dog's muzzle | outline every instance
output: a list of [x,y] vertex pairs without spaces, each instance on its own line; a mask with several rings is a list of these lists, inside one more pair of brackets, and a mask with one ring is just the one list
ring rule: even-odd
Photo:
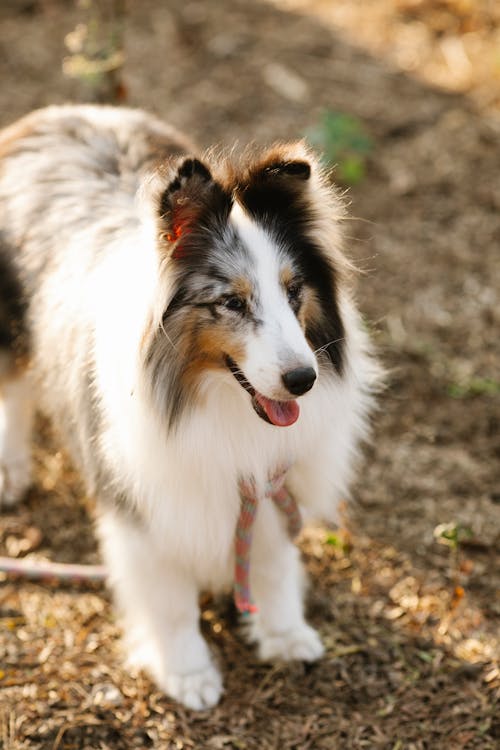
[[[230,356],[226,355],[225,360],[229,369],[237,381],[250,395],[253,408],[261,419],[274,426],[290,426],[296,422],[299,416],[300,409],[296,400],[279,401],[267,398],[256,390],[248,380],[241,369]],[[317,374],[310,368],[299,368],[286,374],[288,376],[292,375],[291,381],[293,386],[294,377],[293,373],[310,369],[314,376],[313,379],[308,371],[305,375],[302,371],[296,379],[294,387],[301,389],[299,393],[295,393],[284,383],[288,390],[295,395],[300,395],[311,389]]]

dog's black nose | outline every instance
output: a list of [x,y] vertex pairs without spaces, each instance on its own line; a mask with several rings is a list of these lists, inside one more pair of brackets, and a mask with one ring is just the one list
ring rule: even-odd
[[299,367],[282,375],[282,381],[289,392],[294,395],[299,396],[305,393],[311,389],[316,379],[316,373],[312,367]]

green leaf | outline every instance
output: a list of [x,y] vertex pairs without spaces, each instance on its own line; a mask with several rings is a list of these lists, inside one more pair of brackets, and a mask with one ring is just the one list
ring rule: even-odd
[[322,115],[319,123],[306,132],[306,137],[312,145],[322,152],[324,160],[328,166],[336,166],[338,179],[348,185],[354,185],[361,181],[365,174],[365,164],[367,156],[373,148],[372,140],[367,134],[360,120],[349,114],[327,110]]
[[342,182],[351,185],[356,185],[365,177],[365,169],[364,162],[360,157],[352,156],[340,162],[338,169],[338,173]]

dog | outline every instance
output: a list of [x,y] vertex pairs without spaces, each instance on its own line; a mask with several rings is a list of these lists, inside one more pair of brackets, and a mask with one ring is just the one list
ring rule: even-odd
[[[35,405],[51,418],[98,505],[97,527],[116,600],[123,617],[129,661],[148,670],[162,690],[188,708],[205,709],[218,703],[223,689],[220,673],[199,628],[198,593],[223,591],[235,585],[235,537],[248,534],[247,558],[239,561],[246,593],[247,620],[261,660],[316,660],[324,653],[320,637],[304,618],[304,583],[298,551],[288,533],[286,512],[275,502],[281,492],[304,518],[334,519],[339,499],[347,495],[361,441],[366,437],[379,371],[351,292],[353,269],[342,252],[341,227],[344,211],[341,199],[305,143],[279,144],[261,152],[199,155],[193,143],[157,118],[136,109],[64,104],[38,110],[0,133],[0,496],[4,506],[20,500],[31,482],[30,436]],[[240,523],[243,490],[250,487],[254,517],[244,528]]]

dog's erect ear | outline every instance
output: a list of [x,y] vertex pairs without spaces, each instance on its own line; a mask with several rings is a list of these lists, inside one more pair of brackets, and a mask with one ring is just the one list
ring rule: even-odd
[[297,216],[309,199],[317,170],[317,163],[302,142],[294,144],[283,144],[273,147],[256,160],[252,160],[244,172],[237,187],[237,196],[245,208],[257,218],[276,216],[286,217]]
[[[196,158],[186,157],[181,160],[170,174],[170,181],[160,196],[158,207],[162,236],[169,243],[176,243],[192,231],[199,221],[210,213],[215,215],[221,213],[223,206],[227,201],[227,197],[222,188],[213,178],[208,167]],[[180,248],[176,247],[174,251],[174,258],[181,255]]]
[[200,207],[206,203],[207,195],[211,190],[212,178],[210,171],[202,162],[195,158],[188,157],[180,161],[167,186],[162,193],[159,202],[159,210],[160,218],[165,225],[166,231],[170,227],[176,237],[181,235],[183,229],[195,220],[199,212]]
[[311,166],[309,162],[301,159],[299,160],[287,161],[279,160],[281,161],[272,162],[263,167],[260,173],[260,176],[265,179],[282,178],[287,178],[292,177],[301,180],[308,180],[311,175]]
[[160,214],[165,217],[170,213],[177,203],[184,201],[191,194],[198,191],[202,192],[212,181],[212,177],[210,171],[202,162],[195,158],[188,157],[183,159],[178,166],[175,174],[161,196],[160,203]]
[[250,178],[267,181],[277,180],[297,183],[306,182],[310,179],[314,160],[303,142],[287,144],[281,144],[273,147],[264,153],[263,157],[250,169]]

